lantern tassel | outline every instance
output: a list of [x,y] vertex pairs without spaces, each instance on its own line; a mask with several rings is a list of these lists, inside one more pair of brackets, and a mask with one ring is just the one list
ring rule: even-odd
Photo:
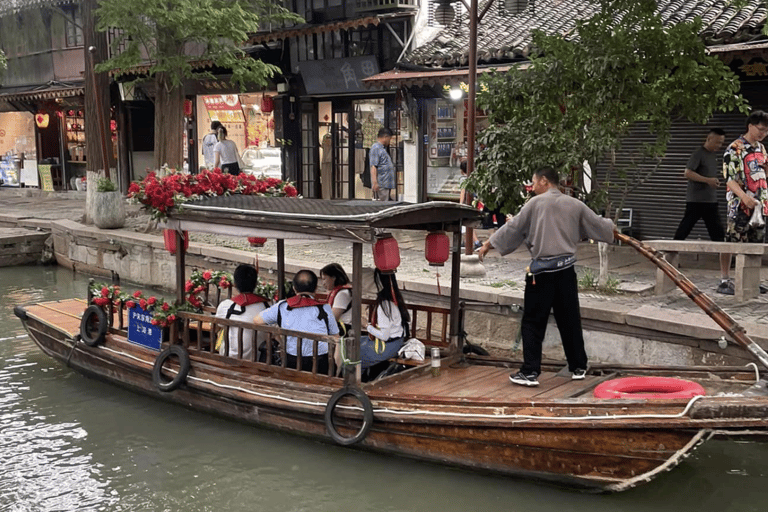
[[438,294],[440,297],[441,293],[441,289],[439,279],[440,275],[439,271],[436,271],[436,279],[438,290]]

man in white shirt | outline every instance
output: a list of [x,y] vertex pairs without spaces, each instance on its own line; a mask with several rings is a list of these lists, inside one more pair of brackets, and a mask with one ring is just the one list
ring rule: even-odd
[[203,137],[202,144],[202,152],[204,159],[204,164],[206,169],[212,170],[214,166],[214,147],[218,141],[217,132],[222,125],[219,121],[213,121],[210,127],[211,131]]

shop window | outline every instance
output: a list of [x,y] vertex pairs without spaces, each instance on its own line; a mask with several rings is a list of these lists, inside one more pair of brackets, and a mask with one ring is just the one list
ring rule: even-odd
[[65,23],[66,43],[66,47],[70,48],[83,46],[82,16],[78,4],[63,6],[62,9],[66,15]]

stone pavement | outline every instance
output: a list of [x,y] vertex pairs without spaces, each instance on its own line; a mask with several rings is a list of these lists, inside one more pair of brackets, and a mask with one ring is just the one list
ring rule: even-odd
[[[586,288],[582,293],[582,309],[590,308],[592,319],[613,311],[648,311],[648,322],[660,321],[674,322],[676,318],[692,318],[687,325],[697,325],[701,310],[678,289],[660,297],[653,295],[656,267],[631,247],[612,245],[609,249],[609,272],[616,291],[608,293]],[[80,222],[84,216],[85,192],[44,193],[36,189],[15,189],[0,187],[0,227],[13,219],[68,220]],[[764,327],[768,338],[768,294],[745,302],[738,302],[734,298],[713,293],[719,279],[716,257],[709,256],[681,258],[681,271],[738,322],[747,325]],[[527,250],[521,249],[503,258],[492,250],[485,259],[486,276],[482,277],[462,278],[462,287],[513,298],[505,303],[522,303],[525,269],[529,262]],[[351,243],[285,241],[286,258],[295,262],[306,262],[312,267],[335,261],[347,268],[351,267]],[[424,258],[423,233],[403,233],[397,235],[401,251],[401,264],[397,279],[436,283],[436,267],[430,267]],[[596,276],[599,263],[596,244],[584,243],[579,247],[577,269],[581,283],[588,281],[589,274]],[[136,205],[128,205],[125,230],[147,232],[161,236],[156,227],[148,230],[149,216]],[[191,241],[251,251],[245,239],[190,233]],[[258,250],[259,255],[276,255],[276,243],[269,240],[266,245]],[[440,284],[447,289],[450,283],[448,264],[441,269]],[[363,265],[373,267],[371,251],[364,251]],[[768,268],[762,268],[761,275],[763,281],[768,280]],[[490,233],[480,229],[478,235],[483,241]],[[685,325],[680,324],[684,334]]]

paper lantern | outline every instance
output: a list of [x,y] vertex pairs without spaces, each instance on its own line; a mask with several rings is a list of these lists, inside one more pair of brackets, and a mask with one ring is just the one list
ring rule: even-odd
[[267,240],[266,238],[258,237],[248,237],[248,241],[252,247],[263,247]]
[[397,241],[393,238],[391,234],[387,234],[379,235],[373,247],[373,251],[374,263],[377,269],[384,273],[394,273],[400,263],[399,247]]
[[[168,229],[163,230],[164,242],[166,250],[168,250],[171,255],[175,254],[177,249],[176,244],[176,230]],[[187,251],[189,244],[189,236],[187,231],[183,231],[182,233],[184,241],[184,250]]]
[[193,116],[192,115],[192,111],[193,107],[192,101],[188,99],[185,99],[184,102],[183,106],[184,112],[184,116],[189,117]]
[[428,234],[425,240],[425,256],[431,266],[443,266],[449,257],[450,247],[450,241],[445,232],[441,231],[437,232],[432,232]]
[[267,95],[262,95],[261,103],[260,108],[263,113],[271,113],[274,108],[274,103],[272,97]]
[[39,113],[35,115],[35,120],[38,128],[47,128],[49,124],[49,114],[45,113]]

